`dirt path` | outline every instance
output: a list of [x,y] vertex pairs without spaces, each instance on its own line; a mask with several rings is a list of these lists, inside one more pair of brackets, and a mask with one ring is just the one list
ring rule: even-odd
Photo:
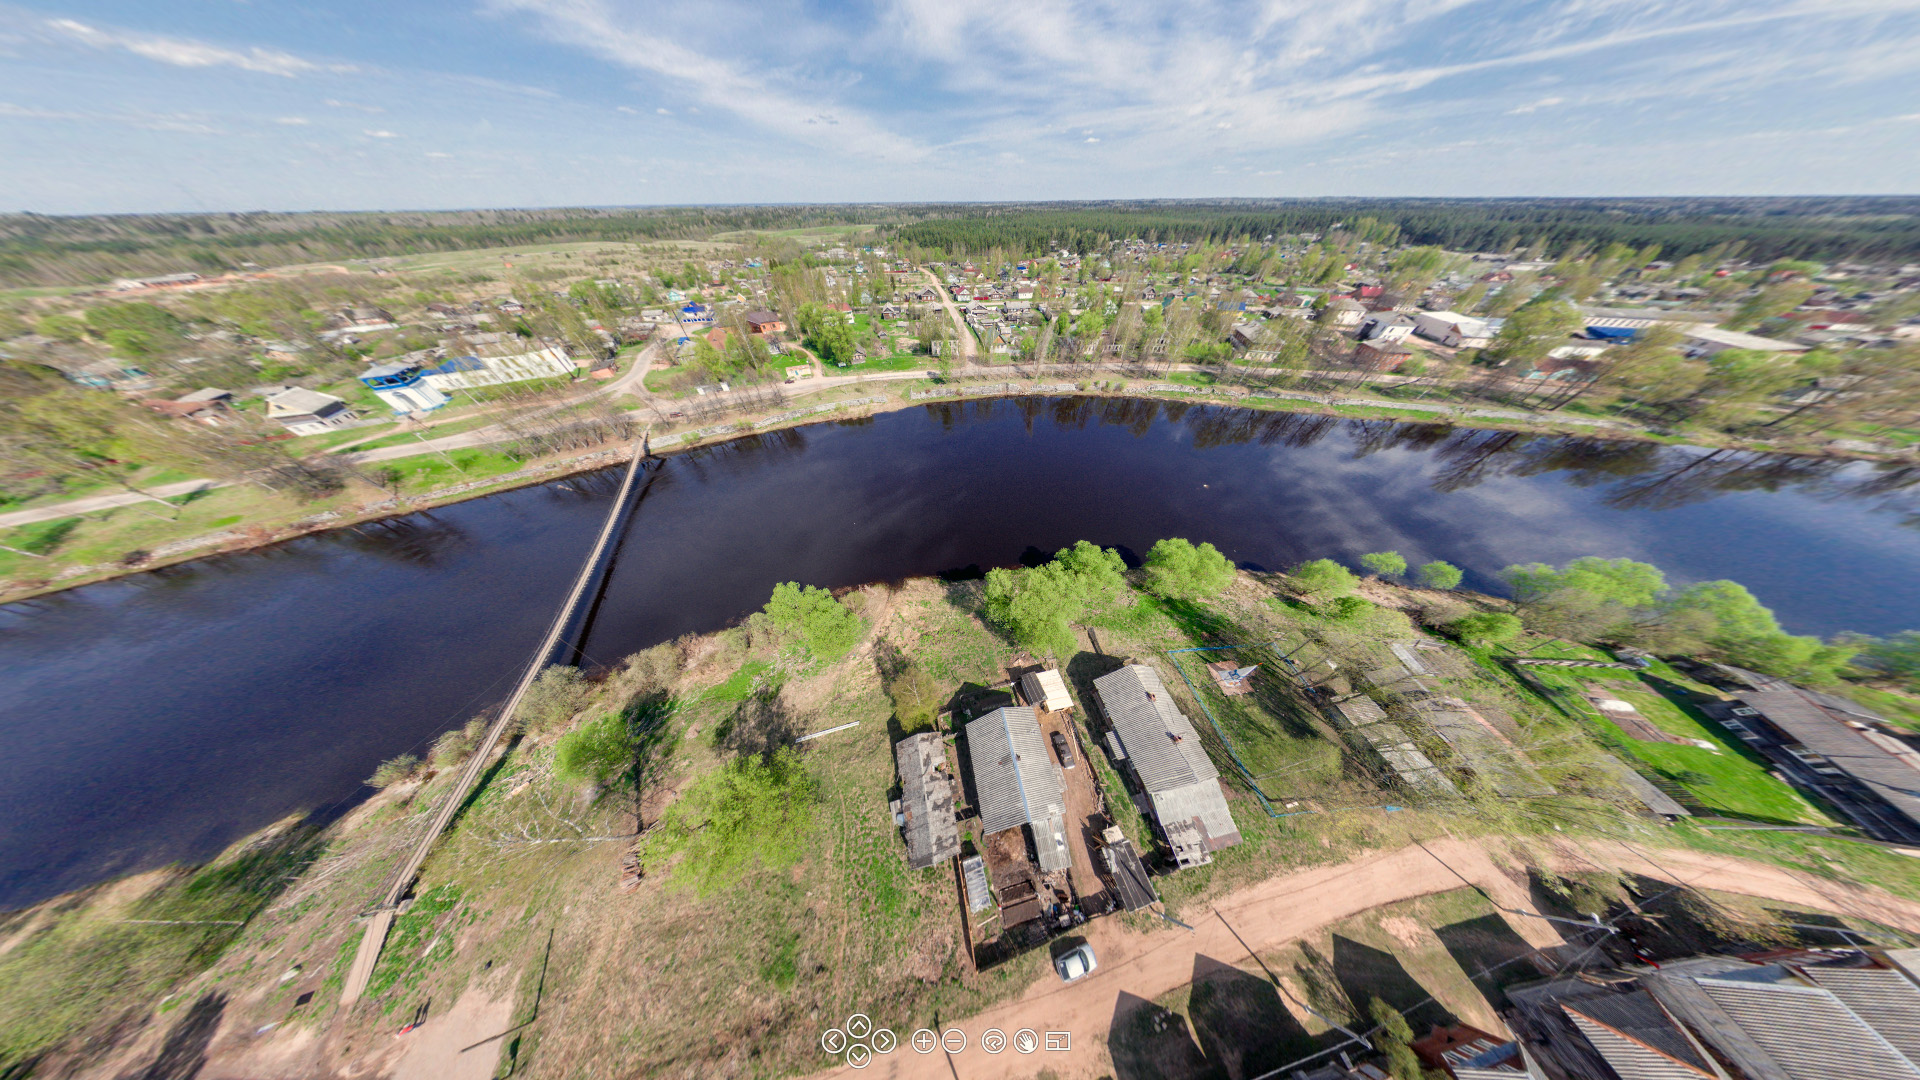
[[960,359],[963,365],[973,364],[977,351],[977,343],[961,312],[952,298],[951,294],[932,271],[923,269],[923,273],[930,282],[953,325],[961,352]]
[[[1514,872],[1500,869],[1479,844],[1445,839],[1272,879],[1220,898],[1190,932],[1172,927],[1146,934],[1128,933],[1116,919],[1097,920],[1085,933],[1101,964],[1095,975],[1068,987],[1047,974],[1018,999],[951,1026],[967,1033],[967,1050],[958,1054],[917,1054],[909,1045],[910,1032],[900,1032],[900,1047],[863,1070],[835,1069],[819,1075],[972,1080],[1014,1080],[1047,1068],[1064,1078],[1093,1077],[1111,1072],[1105,1039],[1123,995],[1150,1001],[1191,981],[1198,958],[1251,967],[1250,952],[1264,952],[1379,906],[1475,884],[1503,908],[1532,911],[1525,886]],[[1784,901],[1920,930],[1920,903],[1809,878],[1777,867],[1720,856],[1607,842],[1561,843],[1551,863],[1561,872],[1607,868],[1719,891]],[[981,1033],[996,1027],[1011,1038],[1020,1028],[1071,1033],[1071,1050],[988,1055],[979,1048]],[[1563,941],[1546,920],[1508,914],[1513,930],[1535,947],[1555,946]]]
[[487,1080],[494,1075],[500,1058],[501,1042],[497,1040],[473,1048],[474,1044],[504,1031],[512,1021],[512,992],[496,998],[480,987],[469,988],[447,1012],[429,1019],[420,1027],[402,1037],[405,1048],[391,1075],[391,1080]]

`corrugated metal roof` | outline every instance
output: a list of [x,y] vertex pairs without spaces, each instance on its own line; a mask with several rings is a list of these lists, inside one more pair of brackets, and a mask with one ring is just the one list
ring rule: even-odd
[[1689,810],[1657,787],[1642,774],[1613,755],[1602,753],[1601,758],[1610,763],[1621,782],[1650,810],[1661,815],[1678,817],[1692,815]]
[[1750,1039],[1795,1080],[1920,1080],[1920,1070],[1828,991],[1815,987],[1704,976],[1694,980],[1708,998],[1731,1018]]
[[1713,1074],[1682,1062],[1625,1033],[1585,1015],[1581,1010],[1591,999],[1582,999],[1577,1006],[1571,1004],[1564,1006],[1570,1018],[1581,1033],[1622,1080],[1713,1080]]
[[1127,665],[1094,681],[1103,712],[1120,736],[1136,774],[1149,793],[1218,778],[1218,774],[1190,721],[1178,710],[1155,669],[1145,665]]
[[1900,972],[1884,968],[1810,966],[1798,969],[1801,975],[1834,995],[1911,1062],[1920,1065],[1920,988]]
[[1868,740],[1841,719],[1795,689],[1747,692],[1738,696],[1738,700],[1757,711],[1789,737],[1822,756],[1864,784],[1914,822],[1920,823],[1920,775],[1895,755]]
[[1035,822],[1064,811],[1064,782],[1046,747],[1034,709],[1008,705],[969,723],[966,728],[969,756],[984,829],[989,834]]
[[910,868],[921,869],[953,857],[960,849],[954,806],[955,802],[952,778],[944,771],[946,757],[943,739],[938,733],[927,732],[909,736],[895,745],[896,761],[902,788],[902,810],[906,819],[903,828]]
[[968,858],[962,862],[963,877],[970,911],[979,912],[990,906],[992,902],[982,857],[977,855]]

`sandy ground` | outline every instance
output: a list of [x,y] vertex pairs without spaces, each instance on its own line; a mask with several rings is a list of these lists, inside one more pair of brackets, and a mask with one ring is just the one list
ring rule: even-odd
[[[1513,870],[1500,868],[1478,844],[1448,840],[1377,854],[1339,865],[1274,878],[1223,897],[1190,932],[1172,927],[1146,934],[1128,933],[1116,919],[1097,920],[1086,931],[1101,966],[1092,976],[1070,986],[1044,976],[1019,999],[950,1026],[967,1035],[967,1049],[957,1054],[914,1052],[907,1032],[898,1032],[900,1047],[861,1070],[840,1067],[820,1075],[968,1080],[1014,1080],[1048,1068],[1064,1079],[1107,1075],[1112,1070],[1105,1039],[1123,995],[1149,1001],[1189,983],[1200,957],[1260,972],[1251,957],[1378,906],[1475,884],[1504,909],[1533,910],[1521,877]],[[1649,855],[1638,845],[1596,842],[1579,845],[1562,843],[1551,862],[1562,873],[1604,868],[1730,893],[1767,898],[1920,930],[1920,903],[1810,879],[1774,866],[1685,851],[1660,850]],[[1070,1050],[988,1054],[980,1048],[981,1033],[997,1028],[1011,1039],[1022,1029],[1070,1033]],[[1542,948],[1562,943],[1546,920],[1512,913],[1505,918],[1525,941]]]
[[512,993],[496,998],[481,987],[469,988],[449,1011],[433,1018],[401,1038],[406,1048],[389,1076],[394,1080],[490,1080],[498,1065],[502,1041],[497,1039],[468,1050],[473,1044],[503,1032],[512,1021]]

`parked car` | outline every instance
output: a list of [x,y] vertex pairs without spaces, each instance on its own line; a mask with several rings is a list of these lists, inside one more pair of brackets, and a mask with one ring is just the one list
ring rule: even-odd
[[1052,746],[1063,769],[1071,769],[1075,767],[1074,757],[1067,739],[1061,732],[1056,731],[1051,734]]
[[1055,960],[1054,967],[1064,982],[1071,983],[1093,972],[1098,967],[1091,945],[1084,943],[1063,954]]

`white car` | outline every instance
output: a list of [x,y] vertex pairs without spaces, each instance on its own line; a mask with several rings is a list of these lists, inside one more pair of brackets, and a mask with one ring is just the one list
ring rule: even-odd
[[1097,967],[1097,962],[1091,946],[1084,943],[1063,954],[1054,961],[1055,969],[1064,982],[1071,983],[1092,973]]

